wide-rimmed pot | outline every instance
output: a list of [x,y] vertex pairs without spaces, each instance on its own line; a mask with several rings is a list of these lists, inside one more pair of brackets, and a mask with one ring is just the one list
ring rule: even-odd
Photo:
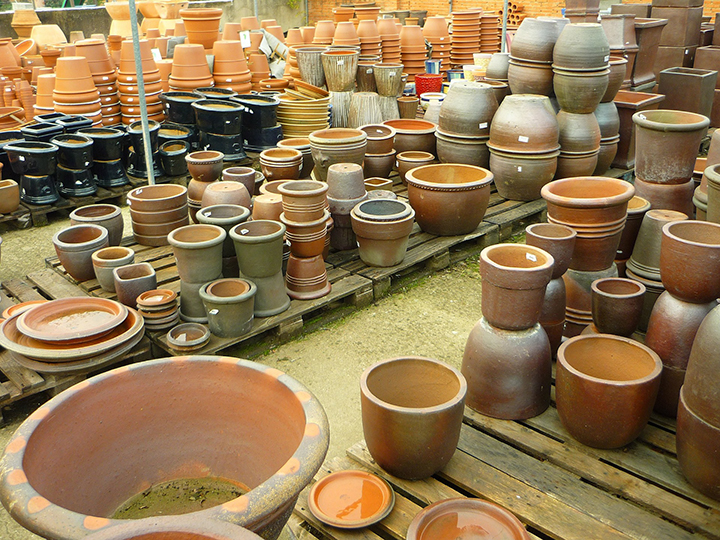
[[617,277],[598,279],[592,283],[591,288],[593,323],[600,333],[630,337],[636,330],[642,314],[644,304],[645,286],[635,280]]
[[[365,370],[360,379],[363,429],[369,451],[378,465],[391,474],[400,478],[417,479],[427,478],[439,471],[450,461],[456,449],[460,434],[467,384],[462,374],[454,368],[436,360],[422,357],[401,357],[379,362]],[[399,380],[403,381],[402,387],[395,384]]]
[[133,309],[137,307],[137,297],[144,292],[157,289],[157,279],[155,270],[148,262],[141,262],[113,268],[113,275],[115,291],[119,302]]
[[96,278],[102,289],[108,292],[115,292],[115,286],[113,269],[122,266],[128,265],[134,263],[134,252],[131,248],[117,246],[113,246],[100,249],[94,252],[91,257],[92,262]]
[[498,107],[494,91],[490,85],[471,81],[459,81],[450,85],[440,110],[438,128],[444,132],[452,135],[469,136],[489,136],[490,123]]
[[191,103],[203,98],[199,95],[191,92],[174,91],[176,92],[166,92],[159,95],[164,104],[168,121],[180,124],[195,124],[195,113]]
[[188,283],[205,283],[218,277],[222,270],[222,257],[223,243],[226,237],[226,231],[219,226],[206,224],[194,224],[178,228],[168,234],[168,241],[172,247],[175,256],[178,274],[181,280]]
[[318,181],[325,181],[327,177],[327,171],[330,165],[337,163],[356,163],[362,165],[366,151],[367,143],[367,134],[359,129],[341,128],[331,128],[312,132],[309,136],[313,160],[315,164],[314,173]]
[[534,326],[539,320],[545,296],[545,289],[552,276],[554,260],[550,254],[539,248],[533,246],[520,244],[498,244],[484,249],[480,256],[480,272],[483,279],[481,301],[483,315],[491,325],[504,330],[523,330]]
[[132,210],[143,212],[160,212],[174,209],[187,204],[187,188],[183,186],[171,184],[165,185],[160,184],[151,186],[143,186],[135,189],[128,193],[128,204]]
[[285,215],[289,220],[306,221],[310,221],[322,218],[326,207],[328,186],[326,183],[310,180],[297,180],[284,183],[278,186],[278,191],[282,197],[282,204]]
[[238,337],[247,333],[252,327],[254,319],[254,298],[257,292],[257,287],[252,281],[236,278],[225,278],[208,283],[199,289],[199,293],[208,315],[208,323],[210,330],[214,335],[225,338]]
[[308,178],[312,172],[314,166],[314,162],[312,156],[311,148],[309,139],[306,137],[295,137],[297,138],[284,139],[278,142],[277,146],[281,148],[290,148],[298,150],[301,152],[303,160],[300,170],[299,178]]
[[195,122],[199,129],[206,132],[221,135],[236,135],[241,133],[244,107],[238,103],[226,100],[212,99],[202,99],[192,102],[191,105],[195,112]]
[[109,245],[108,240],[108,231],[103,227],[92,224],[80,224],[71,226],[60,231],[53,236],[53,245],[61,263],[69,275],[79,282],[90,280],[95,277],[92,261],[92,253]]
[[553,180],[557,170],[559,151],[535,154],[523,154],[511,152],[503,152],[490,147],[489,152],[489,166],[494,176],[495,184],[499,194],[505,199],[531,201],[540,198],[542,187]]
[[110,246],[118,246],[122,239],[124,223],[122,214],[120,208],[111,204],[97,204],[80,207],[74,210],[70,215],[71,225],[86,223],[91,223],[105,228],[108,232],[108,242]]
[[561,277],[566,272],[569,267],[574,249],[577,233],[571,228],[567,226],[549,223],[539,223],[528,226],[525,230],[526,234],[526,243],[531,246],[539,248],[550,254],[553,258],[554,262],[553,266],[552,279],[556,279]]
[[352,229],[357,238],[359,255],[362,261],[371,266],[387,267],[399,264],[405,257],[409,238],[414,222],[415,212],[410,205],[402,201],[389,199],[374,199],[362,202],[352,209],[350,213]]
[[493,118],[490,129],[490,139],[487,146],[501,151],[523,153],[536,153],[553,152],[559,149],[559,128],[555,113],[547,95],[509,95],[498,108]]
[[423,120],[411,119],[399,119],[395,120],[387,120],[382,123],[396,129],[394,143],[394,148],[398,153],[406,151],[423,151],[436,155],[436,149],[435,136],[436,126],[434,123]]
[[189,153],[185,156],[189,172],[194,180],[205,182],[212,182],[218,179],[222,173],[224,156],[222,152],[208,150]]
[[[416,212],[416,219],[423,230],[432,234],[447,236],[466,234],[476,229],[482,219],[489,203],[490,187],[493,177],[492,173],[486,169],[465,164],[437,164],[423,166],[410,170],[406,175],[409,202]],[[452,212],[447,211],[452,208]]]
[[350,91],[354,87],[358,66],[358,60],[359,52],[350,50],[328,50],[321,53],[321,59],[325,75],[326,83],[329,91],[334,92],[345,92]]
[[369,124],[357,128],[367,133],[367,145],[366,154],[387,154],[393,150],[394,138],[396,133],[394,128],[381,124]]
[[250,216],[250,211],[248,207],[232,204],[217,204],[200,208],[196,215],[199,223],[215,225],[223,228],[227,234],[223,246],[223,250],[222,254],[223,258],[234,257],[235,253],[234,244],[232,239],[229,234],[230,230],[237,225],[248,220]]
[[242,94],[231,98],[231,101],[240,103],[246,108],[242,117],[243,129],[252,130],[258,130],[267,128],[271,128],[277,125],[277,108],[280,103],[279,98],[268,96],[263,96],[252,94]]
[[563,343],[559,348],[556,377],[556,399],[558,414],[561,421],[572,437],[584,444],[598,448],[617,448],[627,445],[637,437],[648,422],[658,391],[662,369],[662,363],[658,355],[648,347],[624,337],[601,334],[576,336]]
[[[15,506],[14,516],[22,525],[47,538],[80,539],[99,529],[128,522],[110,517],[121,504],[151,486],[191,478],[199,484],[208,477],[227,479],[239,495],[215,507],[203,509],[198,500],[190,515],[199,518],[212,518],[234,523],[274,540],[289,518],[298,495],[320,468],[328,447],[328,422],[320,403],[303,385],[281,372],[258,363],[234,358],[204,356],[167,358],[130,365],[99,375],[58,395],[43,406],[20,427],[4,451],[0,496],[6,506]],[[69,431],[64,428],[75,424],[78,416],[85,419],[83,430]],[[220,442],[209,446],[206,439],[186,435],[201,432]],[[44,501],[42,512],[32,512],[38,499]],[[100,487],[99,478],[114,478],[112,483]],[[97,445],[100,440],[115,441],[112,445]],[[239,452],[247,458],[239,461],[234,458]],[[122,395],[123,407],[115,406]],[[192,501],[183,499],[181,507]]]
[[57,156],[58,147],[51,143],[32,141],[13,141],[3,146],[6,153],[13,171],[17,174],[22,175],[39,176],[54,175],[57,161]]

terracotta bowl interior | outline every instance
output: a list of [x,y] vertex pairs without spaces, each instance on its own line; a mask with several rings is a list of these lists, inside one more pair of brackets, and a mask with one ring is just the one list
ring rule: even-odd
[[347,128],[330,128],[313,133],[313,137],[314,136],[321,139],[343,139],[352,137],[356,137],[360,135],[365,132],[360,130]]
[[173,237],[175,241],[186,243],[198,243],[212,240],[218,237],[221,232],[215,226],[196,225],[192,225],[181,229],[178,229],[173,232]]
[[241,215],[247,211],[247,208],[237,205],[215,205],[213,206],[204,208],[199,211],[202,215],[217,219],[227,219],[236,217]]
[[268,221],[253,221],[244,223],[238,230],[238,233],[244,236],[253,236],[253,237],[269,235],[276,233],[281,229],[281,224],[276,222]]
[[59,241],[68,244],[78,244],[92,241],[102,236],[103,230],[96,227],[90,227],[76,226],[61,232],[57,237]]
[[359,128],[367,134],[368,139],[383,139],[388,137],[393,133],[389,127],[378,125],[372,125]]
[[544,223],[540,224],[532,225],[531,233],[535,236],[544,238],[563,239],[574,237],[574,231],[566,226],[548,223]]
[[93,205],[89,206],[80,208],[75,211],[75,215],[79,217],[90,218],[96,218],[104,216],[109,215],[116,211],[117,207],[112,206],[108,205]]
[[185,149],[186,148],[185,144],[181,143],[173,143],[169,145],[163,145],[163,150],[166,152],[177,152]]
[[212,295],[219,297],[232,297],[241,295],[250,290],[248,283],[242,280],[222,280],[212,284],[207,287],[207,292]]
[[150,265],[142,264],[137,265],[131,265],[117,268],[116,271],[118,278],[125,280],[137,279],[153,275],[154,271]]
[[637,196],[633,196],[628,203],[628,211],[633,210],[639,209],[644,207],[648,204],[647,200]]
[[650,353],[639,347],[622,340],[608,339],[601,336],[578,340],[568,345],[565,350],[565,361],[574,369],[586,375],[599,379],[611,381],[633,381],[643,379],[650,376],[656,368],[656,364]]
[[106,261],[111,261],[121,259],[133,253],[133,251],[128,248],[120,247],[112,247],[108,248],[102,249],[95,252],[95,258]]
[[600,280],[595,283],[595,287],[601,292],[616,296],[623,296],[634,295],[640,293],[642,289],[641,284],[632,280],[614,279],[606,279],[604,280]]
[[696,244],[715,246],[720,246],[720,227],[705,222],[689,221],[687,222],[681,222],[673,223],[666,228],[669,234],[684,241]]
[[555,182],[548,184],[550,191],[557,196],[568,198],[590,199],[614,197],[626,193],[628,187],[618,182],[604,182],[600,180],[589,178],[574,178],[568,182],[563,181]]
[[322,188],[323,184],[319,182],[313,181],[290,181],[283,184],[283,189],[287,191],[300,192],[315,191]]
[[[141,376],[130,371],[94,381],[86,390],[72,394],[50,415],[42,419],[27,442],[23,465],[28,481],[41,496],[66,509],[90,516],[110,516],[123,502],[154,484],[182,478],[219,477],[252,489],[274,475],[293,454],[302,441],[306,418],[301,403],[292,391],[269,376],[253,369],[234,369],[226,363],[180,361],[144,367]],[[98,478],[113,478],[112,482],[98,482]]]
[[216,151],[197,151],[188,155],[187,158],[194,161],[215,160],[221,157],[221,153]]
[[255,170],[251,168],[247,167],[231,167],[224,170],[223,172],[233,175],[246,175],[251,173],[254,174]]
[[[418,359],[409,358],[380,364],[369,373],[366,381],[369,392],[379,400],[393,406],[408,408],[427,408],[440,406],[455,398],[461,390],[461,384],[454,372],[439,364]],[[403,384],[396,383],[403,380]]]
[[301,156],[301,151],[289,148],[276,148],[265,151],[265,156],[270,159],[281,160],[296,159]]
[[413,170],[412,174],[415,179],[431,184],[465,184],[479,181],[487,177],[488,171],[482,170],[478,168],[461,166],[454,166],[450,164],[445,164],[437,166],[430,166],[420,167]]
[[510,268],[535,268],[548,264],[548,257],[541,250],[532,248],[518,244],[513,245],[501,245],[486,252],[488,259],[499,266]]
[[381,216],[388,216],[398,214],[405,211],[407,209],[406,205],[399,201],[389,199],[385,200],[380,199],[378,200],[372,200],[361,203],[360,209],[367,214]]
[[156,185],[143,187],[140,191],[136,191],[131,194],[133,198],[145,200],[159,200],[180,195],[186,188],[179,185]]

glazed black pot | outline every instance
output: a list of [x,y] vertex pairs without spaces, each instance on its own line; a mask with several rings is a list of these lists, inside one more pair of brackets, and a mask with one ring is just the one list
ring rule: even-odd
[[93,164],[93,139],[85,135],[75,134],[65,134],[56,136],[50,141],[59,148],[57,157],[59,164],[69,169],[88,169]]
[[171,141],[187,141],[191,144],[191,140],[195,134],[194,126],[189,127],[179,124],[165,122],[162,124],[158,133],[158,144],[160,148],[165,143]]
[[66,116],[66,114],[57,112],[52,112],[54,113],[49,113],[35,116],[33,119],[39,123],[45,123],[47,122],[52,123],[56,123],[57,120]]
[[238,95],[237,92],[230,89],[210,87],[202,87],[194,90],[194,93],[198,94],[202,98],[218,100],[227,100]]
[[87,136],[93,140],[93,156],[95,160],[110,161],[121,159],[123,154],[123,140],[127,135],[122,131],[115,128],[87,128],[78,130],[77,134]]
[[243,137],[245,148],[251,151],[257,152],[261,152],[267,149],[276,147],[278,142],[283,139],[282,126],[278,124],[272,127],[261,129],[247,129],[243,126]]
[[177,176],[186,175],[188,171],[185,157],[190,150],[190,145],[188,141],[180,140],[176,140],[166,142],[160,146],[159,153],[162,167],[166,175],[171,176]]
[[4,132],[0,132],[0,162],[3,166],[2,173],[2,177],[6,179],[12,179],[19,183],[20,175],[14,172],[10,164],[10,162],[6,152],[4,151],[4,147],[12,142],[24,141],[21,131],[6,131]]
[[20,130],[26,141],[33,141],[50,142],[51,139],[58,135],[63,134],[64,130],[63,126],[56,123],[43,122],[22,127]]
[[87,117],[79,115],[64,115],[64,116],[55,120],[55,123],[61,125],[66,133],[74,133],[81,129],[90,128],[93,122]]
[[60,198],[55,184],[55,179],[54,175],[44,175],[38,176],[22,175],[20,178],[20,197],[23,202],[41,205],[54,203]]
[[[130,139],[130,145],[132,146],[135,153],[141,156],[145,156],[145,147],[143,141],[142,121],[137,121],[130,124],[127,129],[127,132]],[[150,145],[151,151],[154,155],[158,150],[158,135],[161,126],[159,122],[148,120],[149,127]]]
[[277,107],[280,102],[278,98],[249,94],[241,94],[230,100],[242,104],[245,108],[243,115],[243,132],[252,129],[272,128],[277,125]]
[[58,165],[56,171],[57,186],[62,196],[79,197],[91,195],[97,192],[97,187],[92,172],[89,168],[81,169],[74,169],[68,168]]
[[228,100],[207,99],[203,99],[191,103],[195,111],[196,124],[201,132],[210,133],[220,135],[239,135],[242,130],[243,106]]
[[202,97],[192,92],[184,92],[178,91],[174,92],[160,93],[161,99],[163,101],[168,122],[183,124],[195,124],[195,112],[191,105],[195,101]]
[[241,134],[233,135],[221,135],[200,131],[200,136],[199,147],[202,149],[219,151],[224,154],[224,161],[237,161],[245,158],[246,156],[243,145],[243,138]]
[[95,160],[92,167],[92,171],[95,183],[99,186],[104,187],[115,187],[125,185],[129,183],[123,164],[121,159],[106,161]]
[[40,176],[53,175],[55,172],[58,147],[53,144],[45,142],[29,141],[17,141],[5,145],[4,149],[8,156],[12,169],[18,174],[23,175]]
[[[139,178],[147,178],[148,175],[145,156],[132,151],[131,151],[129,155],[128,161],[127,174]],[[154,174],[155,178],[159,178],[163,174],[160,165],[159,152],[155,152],[152,159],[154,170]]]

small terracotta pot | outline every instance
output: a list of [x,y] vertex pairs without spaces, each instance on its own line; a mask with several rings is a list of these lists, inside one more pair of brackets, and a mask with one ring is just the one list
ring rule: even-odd
[[82,224],[71,226],[56,233],[53,238],[55,250],[61,263],[70,276],[79,282],[87,281],[95,277],[92,261],[92,253],[109,245],[108,240],[108,233],[105,228],[92,224]]
[[574,249],[577,234],[572,228],[562,225],[547,223],[539,223],[528,226],[525,230],[526,234],[526,244],[541,249],[550,254],[553,258],[554,262],[552,275],[552,279],[560,278],[568,270]]
[[[20,194],[19,185],[13,179],[7,179],[3,180],[0,180],[0,213],[5,214],[9,214],[18,209],[20,202]],[[0,172],[2,171],[2,167],[0,167]]]
[[113,269],[134,263],[134,251],[126,247],[114,246],[97,250],[92,255],[92,262],[96,278],[102,289],[109,292],[115,292],[115,287]]
[[188,170],[193,179],[205,182],[212,182],[218,179],[222,173],[224,156],[222,152],[214,151],[204,151],[192,152],[185,157],[188,165]]
[[217,205],[238,205],[249,209],[251,206],[251,197],[244,185],[238,182],[228,181],[218,181],[209,184],[203,193],[201,201],[201,208]]
[[208,316],[208,324],[211,332],[215,335],[225,338],[241,336],[249,332],[252,327],[254,318],[254,298],[257,292],[257,286],[251,281],[230,278],[213,281],[200,288],[199,293]]
[[645,286],[633,279],[619,278],[606,278],[597,280],[592,283],[592,305],[593,323],[600,333],[630,337],[636,330],[642,313],[644,304]]
[[234,181],[242,183],[246,188],[250,196],[255,195],[255,170],[249,167],[230,167],[222,171],[222,179],[225,181]]
[[346,200],[359,198],[364,196],[366,192],[363,181],[363,171],[362,167],[356,164],[335,164],[330,166],[328,170],[327,181],[328,187],[327,196],[336,199]]
[[364,201],[350,211],[352,229],[357,237],[359,255],[364,263],[373,266],[387,267],[399,264],[405,258],[409,237],[414,223],[415,211],[406,203],[398,200],[382,199]]
[[137,307],[136,298],[144,292],[157,289],[157,280],[155,271],[149,263],[144,262],[113,268],[113,272],[115,291],[117,295],[118,301],[125,305],[133,308]]
[[393,150],[394,139],[396,132],[392,127],[381,124],[371,124],[360,126],[360,130],[364,131],[367,135],[367,145],[366,154],[387,154]]
[[399,119],[401,120],[387,120],[382,123],[394,128],[396,132],[394,147],[398,153],[406,151],[424,151],[435,155],[436,151],[435,136],[436,124],[423,120]]
[[304,221],[311,221],[322,218],[327,202],[327,198],[328,184],[311,180],[298,180],[283,183],[277,188],[282,197],[283,212],[289,220]]
[[312,257],[302,258],[296,256],[291,253],[288,260],[285,275],[285,280],[287,293],[291,298],[299,300],[310,300],[322,297],[330,293],[331,289],[331,285],[328,280],[324,261],[321,254]]
[[330,217],[330,213],[325,209],[323,214],[319,219],[311,221],[294,221],[290,219],[283,212],[280,216],[280,222],[286,226],[287,231],[285,237],[290,243],[290,252],[297,257],[309,258],[322,255],[325,245],[325,241],[327,233],[327,222]]
[[[452,458],[458,443],[462,421],[467,384],[462,374],[457,370],[437,360],[418,357],[403,357],[380,362],[368,368],[360,377],[363,430],[369,451],[379,466],[394,476],[414,480],[430,477],[444,467]],[[402,389],[392,382],[403,380]]]
[[662,362],[656,353],[644,345],[623,337],[600,334],[573,337],[561,345],[558,351],[556,379],[556,399],[558,414],[562,423],[574,438],[584,444],[597,448],[619,448],[632,442],[641,432],[649,419],[658,391],[662,369]]
[[364,158],[363,167],[364,173],[366,178],[376,177],[383,178],[387,178],[393,169],[396,161],[396,151],[394,150],[386,154],[373,154],[367,153]]
[[435,156],[427,152],[413,151],[408,151],[397,154],[396,159],[396,166],[401,179],[407,186],[406,176],[407,172],[418,167],[431,164],[435,161]]
[[70,214],[71,225],[86,223],[91,223],[105,228],[108,232],[108,242],[110,246],[118,246],[122,239],[124,222],[120,208],[114,205],[108,204],[96,204],[78,208]]
[[260,162],[263,173],[268,181],[285,179],[292,180],[299,178],[301,168],[303,164],[303,157],[301,151],[291,148],[275,148],[263,151],[260,155]]

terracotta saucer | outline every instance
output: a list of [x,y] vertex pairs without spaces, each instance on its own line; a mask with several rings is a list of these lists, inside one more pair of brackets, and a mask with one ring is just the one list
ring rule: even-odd
[[301,80],[295,80],[294,83],[297,91],[307,95],[312,98],[321,98],[329,96],[329,92],[323,89],[313,85]]
[[127,317],[128,311],[126,307],[120,303],[111,300],[99,298],[81,298],[77,297],[54,300],[40,305],[19,315],[17,322],[17,327],[24,335],[41,341],[60,342],[66,341],[89,340],[94,337],[108,332],[120,324]]
[[169,331],[166,337],[168,345],[172,348],[178,351],[190,351],[198,349],[204,346],[210,338],[210,333],[207,327],[201,324],[189,322],[191,323],[184,323],[175,327]]
[[391,512],[395,502],[395,495],[390,485],[383,479],[373,474],[358,470],[346,470],[333,473],[316,482],[310,492],[308,499],[310,511],[319,520],[334,527],[351,529],[365,527],[381,521]]
[[161,311],[165,309],[176,301],[177,295],[174,291],[167,289],[157,289],[144,292],[137,297],[137,305],[145,311]]
[[48,300],[34,300],[32,301],[28,301],[13,305],[4,310],[1,315],[3,319],[8,319],[14,316],[19,315],[32,308],[40,304],[48,302]]

